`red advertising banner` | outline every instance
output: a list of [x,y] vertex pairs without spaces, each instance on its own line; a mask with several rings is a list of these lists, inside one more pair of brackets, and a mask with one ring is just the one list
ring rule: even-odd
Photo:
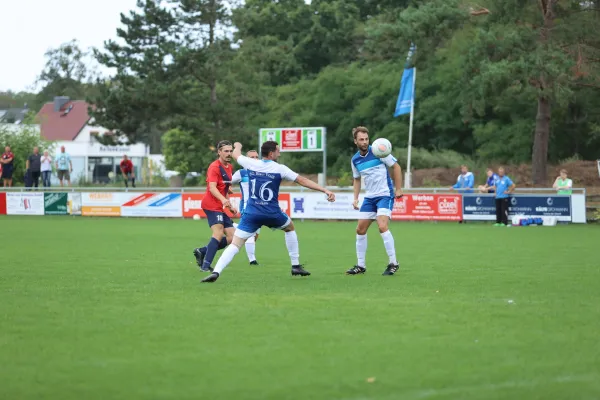
[[[183,213],[183,217],[187,218],[191,218],[198,214],[201,218],[206,218],[206,215],[202,209],[201,204],[205,194],[201,193],[184,193],[182,197]],[[278,198],[280,207],[287,215],[291,215],[290,200],[290,193],[280,193]],[[239,207],[241,199],[241,193],[230,194],[230,201],[235,208],[239,210]],[[239,213],[234,216],[227,209],[226,212],[231,218],[240,217]]]
[[7,214],[6,193],[2,192],[1,194],[0,192],[0,215],[5,215]]
[[451,221],[460,221],[462,218],[462,195],[422,194],[405,194],[402,198],[394,200],[394,206],[392,212],[392,220],[428,220]]
[[302,129],[283,129],[282,132],[282,137],[281,150],[302,150]]

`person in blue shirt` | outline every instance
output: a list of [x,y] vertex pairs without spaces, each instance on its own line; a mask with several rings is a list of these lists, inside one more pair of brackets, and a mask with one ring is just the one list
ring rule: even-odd
[[458,176],[456,184],[451,187],[450,190],[456,190],[462,193],[472,193],[474,185],[474,177],[473,173],[469,172],[467,165],[461,165],[461,174]]
[[498,175],[494,172],[492,168],[488,168],[486,172],[487,176],[486,184],[484,185],[480,185],[478,188],[481,193],[494,193],[494,188],[493,190],[495,180],[498,178]]
[[516,186],[510,178],[505,175],[505,171],[503,167],[498,168],[498,176],[494,183],[494,187],[493,188],[496,194],[495,198],[496,210],[496,224],[493,226],[508,226],[508,217],[509,197],[514,191]]

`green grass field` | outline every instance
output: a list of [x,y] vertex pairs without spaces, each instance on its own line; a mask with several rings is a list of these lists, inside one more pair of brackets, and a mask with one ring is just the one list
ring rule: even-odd
[[70,217],[5,217],[0,217],[0,399],[328,399],[342,400],[395,399],[600,399],[600,228],[592,226],[497,228],[485,225],[394,223],[392,227],[402,267],[395,277],[380,276],[387,263],[381,239],[374,227],[369,235],[368,272],[365,276],[346,276],[342,273],[355,263],[354,223],[296,222],[302,259],[313,274],[307,278],[291,278],[283,234],[265,229],[256,247],[261,267],[249,267],[243,250],[215,284],[198,284],[205,275],[198,270],[190,252],[210,235],[205,220],[99,219]]

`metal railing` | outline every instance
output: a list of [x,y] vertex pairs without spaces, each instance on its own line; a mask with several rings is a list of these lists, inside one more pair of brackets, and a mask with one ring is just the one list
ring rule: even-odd
[[[27,192],[31,191],[54,192],[158,192],[181,193],[197,193],[206,191],[206,186],[190,187],[138,187],[134,188],[98,186],[88,187],[82,187],[74,186],[66,187],[54,186],[50,187],[29,188],[25,187],[0,188],[0,192],[4,191],[9,192]],[[421,194],[425,193],[438,194],[460,194],[464,192],[460,190],[451,190],[447,187],[445,188],[441,187],[435,188],[427,187],[429,188],[420,188],[402,189],[405,194],[417,193]],[[541,195],[556,194],[556,190],[552,188],[517,188],[514,194],[524,194]],[[300,186],[295,185],[293,186],[280,186],[280,192],[304,192],[310,190]],[[353,192],[352,186],[327,186],[328,189],[335,192]],[[573,194],[581,194],[586,195],[586,188],[572,188]],[[482,193],[476,190],[472,194],[493,196],[493,193]],[[240,188],[234,187],[234,191],[238,192]]]

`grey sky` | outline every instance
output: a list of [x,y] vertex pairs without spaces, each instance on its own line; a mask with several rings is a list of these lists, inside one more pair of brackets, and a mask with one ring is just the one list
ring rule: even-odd
[[0,38],[2,38],[2,54],[0,58],[0,91],[23,91],[32,85],[44,66],[44,53],[50,48],[54,48],[74,38],[78,39],[83,48],[102,46],[103,41],[116,37],[116,30],[120,25],[120,13],[126,13],[136,7],[136,0],[105,0],[101,1],[83,0],[63,0],[59,1],[37,0],[21,0],[17,1],[3,1],[0,10]]

